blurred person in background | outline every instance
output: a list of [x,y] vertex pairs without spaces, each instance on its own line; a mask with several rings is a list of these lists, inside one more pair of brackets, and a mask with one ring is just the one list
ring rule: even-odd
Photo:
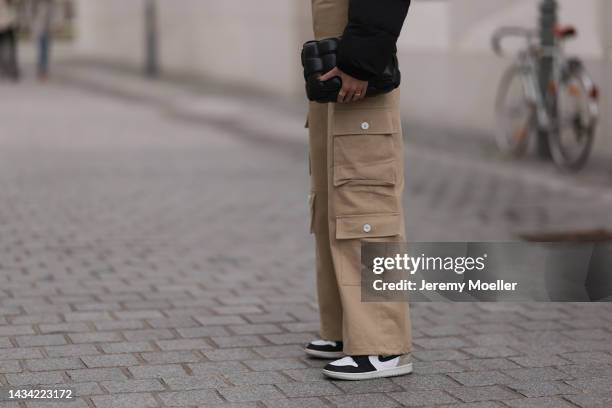
[[0,74],[5,75],[15,80],[19,80],[19,73],[17,51],[17,15],[16,4],[17,0],[0,0]]
[[37,61],[37,72],[38,78],[42,81],[48,80],[52,37],[52,26],[54,21],[57,6],[54,0],[35,0],[33,6],[32,34],[38,48]]
[[404,155],[399,108],[399,88],[386,94],[365,98],[369,81],[381,75],[396,53],[396,44],[410,5],[410,0],[312,0],[314,34],[317,40],[341,36],[337,56],[337,67],[319,79],[326,80],[340,76],[342,84],[337,103],[310,103],[308,118],[311,174],[311,229],[315,237],[316,251],[317,289],[321,323],[320,338],[307,344],[305,352],[312,357],[338,359],[325,366],[323,373],[328,377],[347,380],[360,380],[408,374],[412,372],[410,318],[407,304],[400,302],[361,302],[361,245],[363,241],[392,242],[405,241],[404,219],[402,199],[404,186]]

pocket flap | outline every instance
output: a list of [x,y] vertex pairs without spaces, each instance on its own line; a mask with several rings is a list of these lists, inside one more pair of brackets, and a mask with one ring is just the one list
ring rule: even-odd
[[380,134],[391,134],[398,133],[400,128],[399,122],[388,109],[343,110],[337,109],[334,113],[334,125],[333,134],[338,135]]
[[345,165],[335,166],[333,170],[333,178],[334,186],[338,187],[349,182],[354,185],[369,185],[392,186],[396,184],[396,169],[395,160],[386,160],[383,161],[353,165]]
[[386,237],[397,236],[401,234],[402,225],[399,213],[392,213],[388,214],[375,214],[347,216],[341,216],[336,218],[336,239],[353,239]]

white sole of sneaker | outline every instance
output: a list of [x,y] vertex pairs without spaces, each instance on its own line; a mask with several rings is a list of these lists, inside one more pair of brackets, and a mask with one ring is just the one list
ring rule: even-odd
[[334,379],[354,381],[359,380],[364,380],[380,378],[392,377],[410,374],[413,370],[412,362],[398,367],[370,372],[364,373],[345,373],[330,371],[323,369],[323,374],[329,377]]
[[322,359],[339,359],[345,357],[345,354],[342,352],[327,352],[308,349],[304,349],[304,350],[306,354],[312,357]]

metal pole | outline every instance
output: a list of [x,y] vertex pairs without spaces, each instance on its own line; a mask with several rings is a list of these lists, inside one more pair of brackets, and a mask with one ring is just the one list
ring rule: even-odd
[[[556,0],[542,0],[540,7],[540,18],[539,20],[541,45],[543,50],[551,49],[555,44],[556,40],[554,30],[558,21],[558,5]],[[539,76],[541,87],[542,95],[548,95],[550,83],[553,78],[554,57],[550,53],[544,52],[541,57],[539,67]],[[538,141],[537,145],[538,155],[544,159],[549,159],[551,155],[547,132],[541,130],[538,135]],[[555,107],[556,101],[545,96],[545,100],[551,118],[554,122],[556,114]]]
[[157,7],[156,0],[146,0],[145,3],[145,74],[150,77],[157,77],[159,73],[158,42],[158,28]]

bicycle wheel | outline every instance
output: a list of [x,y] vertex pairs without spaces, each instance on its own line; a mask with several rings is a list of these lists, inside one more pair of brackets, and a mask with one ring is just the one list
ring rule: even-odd
[[497,130],[496,137],[497,144],[502,153],[520,156],[526,152],[529,140],[535,129],[535,107],[528,97],[525,89],[524,80],[524,69],[519,65],[513,65],[504,74],[499,86],[496,103]]
[[556,90],[556,109],[557,117],[555,126],[549,134],[549,138],[552,156],[556,164],[562,168],[576,171],[581,169],[587,162],[594,142],[598,119],[597,91],[593,82],[585,71],[581,62],[577,60],[570,60],[562,72],[562,76]]

